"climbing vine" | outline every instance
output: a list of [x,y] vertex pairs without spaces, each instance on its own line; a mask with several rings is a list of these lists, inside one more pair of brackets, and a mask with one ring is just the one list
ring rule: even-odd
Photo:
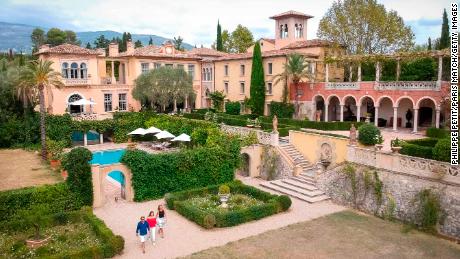
[[264,146],[263,148],[262,157],[262,164],[263,172],[267,172],[266,173],[267,180],[273,180],[276,178],[278,169],[278,163],[280,158],[276,152],[274,152],[273,148],[268,147]]

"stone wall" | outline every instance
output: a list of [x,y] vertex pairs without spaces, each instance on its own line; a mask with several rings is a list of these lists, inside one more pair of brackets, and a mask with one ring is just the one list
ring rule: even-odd
[[[350,176],[344,173],[345,164],[317,175],[318,187],[328,194],[334,202],[350,207],[354,207],[367,213],[389,218],[393,217],[398,220],[417,224],[421,221],[418,212],[418,201],[417,196],[423,189],[431,189],[440,199],[442,215],[438,229],[440,233],[460,239],[460,186],[455,184],[450,184],[434,178],[430,179],[383,169],[377,169],[363,165],[353,164],[356,169],[356,195],[353,195],[353,190]],[[364,172],[368,172],[367,179],[375,182],[374,173],[376,171],[380,180],[383,184],[382,193],[382,201],[380,206],[373,186],[366,185],[365,174]],[[394,206],[393,214],[391,209]]]
[[279,150],[275,147],[267,146],[263,146],[261,157],[261,166],[260,175],[262,179],[269,180],[283,179],[288,178],[293,176],[293,169],[285,158],[281,154],[280,156]]

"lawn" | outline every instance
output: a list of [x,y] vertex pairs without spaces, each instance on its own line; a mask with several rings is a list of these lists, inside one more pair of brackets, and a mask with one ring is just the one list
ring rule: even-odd
[[383,220],[372,216],[364,215],[351,211],[343,211],[314,220],[291,225],[281,229],[269,231],[259,235],[232,242],[224,246],[208,249],[187,257],[188,258],[321,258],[455,258],[460,258],[460,245],[414,230],[407,233],[402,232],[403,225]]
[[20,149],[4,149],[0,151],[0,180],[0,191],[47,184],[52,184],[61,181],[59,175],[51,170],[47,164],[42,162],[39,156],[33,152],[27,151]]

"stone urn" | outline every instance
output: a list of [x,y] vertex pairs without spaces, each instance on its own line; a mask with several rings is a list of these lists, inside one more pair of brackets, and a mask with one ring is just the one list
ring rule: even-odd
[[228,206],[227,202],[228,202],[230,195],[231,194],[219,194],[219,196],[221,204],[220,206],[223,208],[227,208]]
[[383,145],[384,144],[376,144],[375,146],[376,150],[380,151],[381,149],[382,151]]
[[402,148],[403,147],[398,146],[394,146],[392,147],[391,148],[392,152],[398,154]]

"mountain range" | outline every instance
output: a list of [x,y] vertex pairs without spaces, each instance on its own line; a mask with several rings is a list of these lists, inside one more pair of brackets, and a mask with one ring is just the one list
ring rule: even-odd
[[[4,52],[12,49],[17,52],[21,52],[30,53],[32,49],[32,43],[30,37],[33,30],[38,27],[42,29],[46,32],[48,28],[23,24],[0,22],[0,52]],[[120,38],[122,37],[122,33],[105,29],[104,31],[88,31],[76,32],[78,38],[81,42],[82,46],[86,46],[87,42],[93,45],[94,40],[101,35],[108,39],[119,37]],[[131,33],[133,41],[140,40],[144,46],[148,45],[151,36],[154,45],[160,45],[165,41],[170,39],[156,35],[140,34],[135,34]],[[183,44],[184,49],[190,49],[194,47],[190,44],[184,43]]]

